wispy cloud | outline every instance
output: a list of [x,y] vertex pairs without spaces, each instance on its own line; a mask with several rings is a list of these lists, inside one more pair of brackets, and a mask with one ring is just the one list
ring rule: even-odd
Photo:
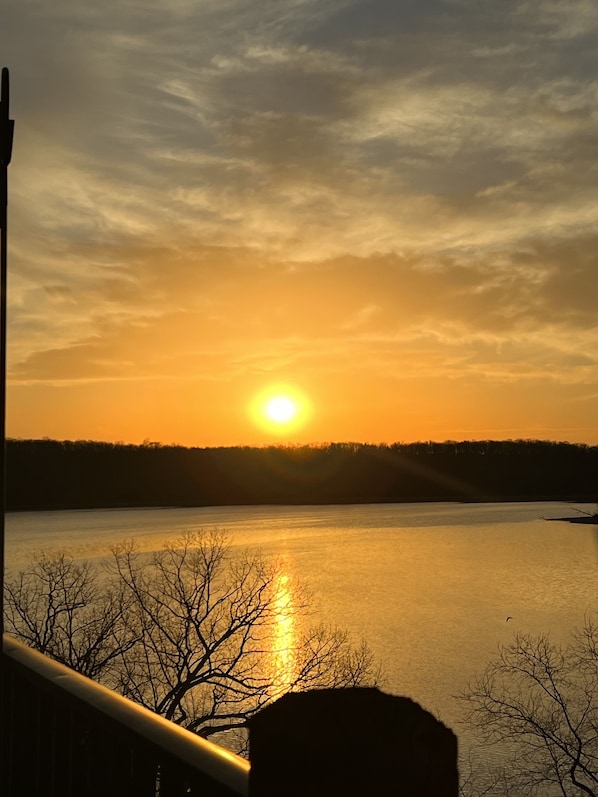
[[512,384],[533,378],[583,387],[586,396],[597,395],[595,300],[598,290],[596,259],[598,88],[594,64],[598,33],[598,9],[592,0],[509,0],[501,3],[455,0],[397,3],[392,0],[164,1],[124,2],[6,0],[0,37],[1,58],[11,69],[16,137],[11,176],[10,374],[15,385],[142,378],[180,378],[199,371],[228,383],[260,372],[289,374],[295,366],[313,375],[361,369],[423,380],[428,377]]

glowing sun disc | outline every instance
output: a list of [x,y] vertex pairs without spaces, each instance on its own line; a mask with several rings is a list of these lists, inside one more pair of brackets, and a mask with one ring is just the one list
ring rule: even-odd
[[251,403],[250,414],[254,423],[268,433],[278,435],[285,435],[292,434],[307,423],[311,415],[311,404],[303,392],[291,385],[277,385],[266,388],[256,395]]
[[266,416],[276,423],[285,423],[291,420],[297,414],[297,407],[294,401],[290,398],[286,396],[275,396],[265,403],[264,411]]

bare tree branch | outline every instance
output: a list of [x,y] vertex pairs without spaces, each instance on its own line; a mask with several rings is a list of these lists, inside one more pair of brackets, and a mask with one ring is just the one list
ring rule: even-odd
[[[379,674],[367,645],[353,646],[347,634],[332,628],[303,629],[306,600],[302,591],[280,575],[280,568],[246,552],[230,549],[225,532],[216,530],[186,533],[174,544],[152,554],[141,554],[130,541],[116,548],[109,564],[101,571],[89,562],[78,562],[64,554],[38,557],[28,569],[7,580],[5,588],[6,629],[33,647],[102,682],[169,719],[205,736],[242,729],[250,716],[284,691],[376,683]],[[290,626],[294,629],[288,640],[282,638]]]
[[586,617],[583,628],[574,633],[570,642],[564,646],[555,643],[547,636],[517,635],[511,644],[500,649],[497,659],[490,663],[483,674],[471,682],[467,691],[461,697],[467,707],[468,720],[480,730],[483,740],[490,743],[505,742],[516,745],[518,756],[514,768],[531,795],[550,784],[564,797],[583,794],[596,797],[598,792],[598,633],[590,618]]

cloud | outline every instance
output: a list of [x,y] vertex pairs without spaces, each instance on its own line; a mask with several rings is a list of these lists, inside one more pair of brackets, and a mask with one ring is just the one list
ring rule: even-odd
[[[139,264],[135,285],[122,278],[103,279],[87,296],[62,286],[50,286],[41,312],[47,312],[48,303],[58,303],[61,318],[82,313],[91,323],[86,334],[57,346],[42,347],[38,338],[33,352],[12,363],[11,378],[16,381],[147,378],[152,374],[167,378],[185,378],[186,374],[209,373],[211,378],[229,380],[235,376],[301,365],[329,372],[334,361],[343,368],[356,368],[356,363],[393,361],[412,362],[413,370],[464,375],[477,371],[503,379],[540,372],[568,380],[591,374],[596,362],[591,354],[595,325],[592,297],[596,294],[596,272],[592,262],[597,240],[592,238],[572,246],[530,248],[507,261],[497,262],[492,270],[485,264],[378,255],[366,259],[346,256],[316,263],[263,262],[256,252],[213,248],[195,251],[193,258],[173,258],[169,251],[121,252],[122,262]],[[27,316],[17,327],[33,321]]]
[[132,2],[6,0],[0,46],[11,72],[16,138],[10,173],[10,373],[14,384],[86,380],[181,379],[197,371],[222,380],[302,366],[317,372],[363,367],[422,378],[424,370],[452,378],[504,379],[555,378],[566,384],[596,384],[595,326],[598,96],[594,65],[598,31],[598,10],[592,0],[541,0],[396,2],[392,0],[254,0],[187,0]]

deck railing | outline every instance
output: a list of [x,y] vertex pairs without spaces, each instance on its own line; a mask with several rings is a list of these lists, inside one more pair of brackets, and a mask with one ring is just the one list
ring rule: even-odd
[[250,763],[219,746],[203,739],[5,635],[2,658],[1,797],[178,797],[198,795],[205,797],[366,797],[456,797],[458,792],[457,739],[451,731],[412,700],[365,688],[325,689],[288,694],[263,709],[249,721]]
[[249,764],[243,759],[207,741],[16,641],[5,635],[2,666],[4,683],[2,729],[2,797],[29,797],[34,794],[52,797],[182,797],[187,794],[207,797],[237,797],[248,793]]

